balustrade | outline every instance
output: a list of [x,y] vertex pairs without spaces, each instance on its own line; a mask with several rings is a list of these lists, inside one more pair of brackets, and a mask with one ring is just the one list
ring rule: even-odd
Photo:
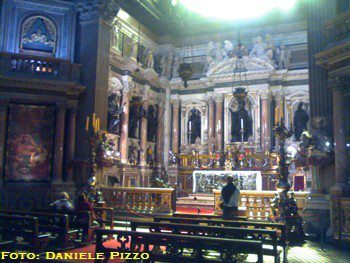
[[175,212],[175,192],[173,188],[139,188],[117,187],[111,188],[101,188],[102,193],[108,207],[112,207],[116,210],[123,211],[129,211],[141,213],[170,213]]
[[0,74],[9,76],[30,77],[50,79],[61,80],[75,82],[80,82],[80,75],[81,65],[72,63],[68,60],[48,57],[44,57],[36,56],[26,54],[8,53],[0,52]]
[[[271,199],[274,198],[276,191],[262,191],[264,192],[256,191],[240,191],[241,198],[241,202],[240,206],[246,207],[246,215],[248,219],[257,220],[269,220],[270,217],[272,217],[271,210]],[[294,192],[294,197],[296,200],[299,211],[303,210],[305,206],[306,198],[309,194],[309,192]],[[221,213],[220,204],[220,200],[221,190],[214,190],[214,205],[216,213]]]

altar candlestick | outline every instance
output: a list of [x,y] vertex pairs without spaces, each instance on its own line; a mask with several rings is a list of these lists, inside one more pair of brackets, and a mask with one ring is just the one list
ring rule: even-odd
[[277,125],[278,121],[278,106],[276,106],[275,111],[275,125]]
[[243,119],[241,117],[241,129],[244,129]]
[[87,116],[86,123],[86,131],[88,131],[89,125],[89,116]]
[[93,113],[93,120],[92,124],[95,129],[96,119],[96,115],[97,114]]

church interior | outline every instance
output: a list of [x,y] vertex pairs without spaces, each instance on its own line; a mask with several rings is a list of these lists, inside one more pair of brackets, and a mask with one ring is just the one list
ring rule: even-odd
[[[140,262],[350,262],[350,253],[346,250],[350,243],[350,108],[350,13],[350,0],[287,0],[283,1],[221,0],[0,0],[0,262],[125,262],[127,253],[140,253]],[[223,215],[226,198],[222,192],[229,177],[240,193],[239,209],[228,218]],[[52,209],[57,203],[71,204],[68,210]]]

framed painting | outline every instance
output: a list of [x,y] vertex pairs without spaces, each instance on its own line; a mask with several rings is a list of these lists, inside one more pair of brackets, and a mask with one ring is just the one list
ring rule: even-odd
[[10,104],[8,121],[6,153],[4,181],[50,181],[51,177],[52,163],[52,156],[54,137],[55,113],[55,108],[52,106],[42,106],[19,104]]

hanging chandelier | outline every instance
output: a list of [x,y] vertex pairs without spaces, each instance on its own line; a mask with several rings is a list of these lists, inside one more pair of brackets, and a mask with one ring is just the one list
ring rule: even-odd
[[184,82],[184,87],[187,88],[188,86],[187,81],[192,77],[193,73],[193,69],[191,64],[189,63],[184,63],[184,62],[180,64],[178,70],[179,75]]

